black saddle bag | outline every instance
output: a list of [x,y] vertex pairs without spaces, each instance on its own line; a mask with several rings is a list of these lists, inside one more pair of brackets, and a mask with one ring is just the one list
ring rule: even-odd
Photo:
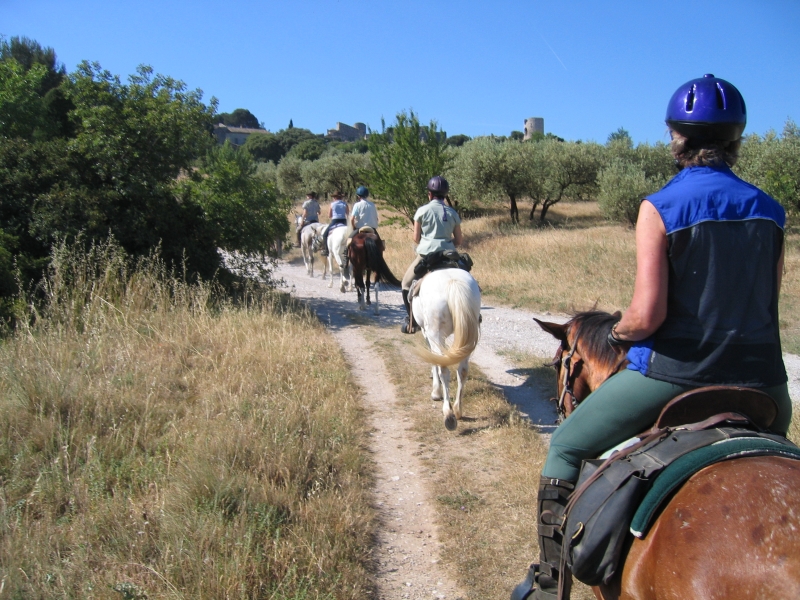
[[[563,550],[566,554],[566,562],[576,579],[588,585],[607,584],[615,575],[628,534],[630,523],[640,502],[650,485],[642,469],[630,461],[622,460],[606,469],[594,483],[588,487],[582,498],[573,506],[566,523]],[[577,487],[593,475],[603,461],[599,460],[584,461]]]

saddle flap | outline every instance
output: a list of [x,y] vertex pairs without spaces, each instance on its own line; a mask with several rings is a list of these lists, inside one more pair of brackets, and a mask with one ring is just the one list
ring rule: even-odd
[[761,391],[752,388],[729,386],[709,386],[692,390],[678,396],[669,402],[663,409],[654,427],[656,429],[700,422],[719,413],[733,412],[746,416],[757,428],[766,429],[773,423],[779,410],[772,397]]

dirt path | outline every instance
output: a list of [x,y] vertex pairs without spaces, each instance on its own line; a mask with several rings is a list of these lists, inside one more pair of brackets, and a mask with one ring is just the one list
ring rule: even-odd
[[[399,291],[379,289],[380,315],[374,316],[371,311],[358,312],[355,292],[340,293],[338,276],[332,288],[316,274],[313,279],[308,277],[303,266],[295,261],[293,265],[282,261],[276,275],[286,281],[285,289],[295,296],[306,301],[332,333],[342,349],[352,373],[364,392],[364,402],[370,412],[372,430],[371,449],[376,465],[376,500],[382,524],[374,551],[379,598],[383,600],[446,598],[463,598],[463,592],[440,565],[440,543],[436,526],[436,516],[426,479],[426,471],[419,458],[420,449],[410,429],[411,419],[397,408],[396,393],[383,363],[363,334],[358,322],[366,319],[372,324],[398,327],[405,313]],[[535,352],[546,358],[555,346],[551,337],[538,330],[528,314],[490,306],[483,306],[484,319],[481,343],[473,358],[474,363],[546,434],[551,430],[556,414],[547,399],[549,392],[541,390],[497,350]]]
[[[436,526],[436,515],[426,478],[426,469],[421,465],[419,445],[410,429],[411,419],[397,408],[397,397],[385,365],[364,334],[359,323],[399,327],[405,314],[399,291],[379,289],[380,313],[377,317],[370,311],[358,312],[355,292],[340,293],[338,275],[331,289],[318,271],[313,279],[308,277],[301,262],[290,263],[280,262],[276,276],[285,280],[287,290],[295,297],[306,300],[334,336],[342,349],[351,371],[364,392],[365,405],[370,412],[372,431],[371,449],[376,466],[376,484],[375,493],[381,524],[374,553],[379,599],[384,600],[446,598],[453,599],[465,596],[440,563],[441,546]],[[517,352],[548,359],[554,351],[554,340],[531,321],[534,316],[546,320],[564,322],[563,316],[537,314],[483,303],[483,320],[481,341],[472,360],[522,413],[545,434],[552,432],[555,415],[553,404],[548,401],[549,390],[543,388],[522,369],[516,368],[509,357]],[[800,396],[800,358],[787,354],[786,361],[790,376],[790,392],[796,401]]]

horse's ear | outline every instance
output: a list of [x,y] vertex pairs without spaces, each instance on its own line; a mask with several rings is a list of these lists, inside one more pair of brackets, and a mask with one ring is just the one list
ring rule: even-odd
[[563,342],[567,342],[567,326],[568,325],[542,321],[536,318],[532,319],[545,331],[549,333],[557,339]]
[[613,313],[612,316],[613,317],[618,320],[621,319],[622,315],[621,311],[617,311]]

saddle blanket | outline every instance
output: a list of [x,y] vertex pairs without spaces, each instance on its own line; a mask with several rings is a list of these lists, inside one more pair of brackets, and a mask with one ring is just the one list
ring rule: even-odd
[[752,456],[775,455],[800,460],[800,448],[761,437],[751,438],[733,438],[720,441],[693,451],[677,459],[663,470],[658,476],[640,504],[631,522],[630,531],[636,537],[643,538],[658,509],[671,494],[695,473],[712,464],[725,460]]

